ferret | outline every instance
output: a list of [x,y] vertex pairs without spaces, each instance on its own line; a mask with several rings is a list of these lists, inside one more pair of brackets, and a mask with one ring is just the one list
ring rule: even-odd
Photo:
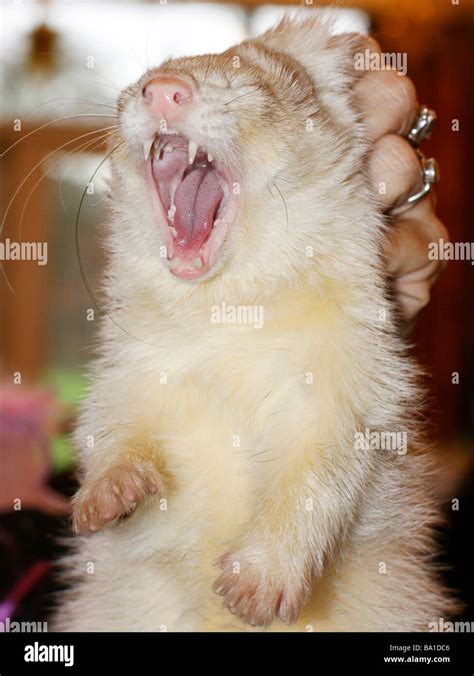
[[[62,564],[70,586],[61,596],[53,624],[58,631],[427,631],[429,622],[449,614],[452,602],[437,573],[434,531],[439,515],[430,488],[434,477],[419,424],[421,398],[417,368],[407,353],[380,251],[387,225],[367,177],[368,139],[351,97],[356,75],[352,61],[362,38],[357,34],[332,35],[330,25],[316,18],[285,20],[272,29],[219,54],[172,59],[151,70],[122,92],[118,101],[119,128],[111,142],[110,213],[107,246],[109,260],[105,283],[108,313],[100,332],[100,355],[93,365],[91,390],[83,404],[73,439],[80,455],[81,485],[72,503],[76,549]],[[407,448],[387,445],[382,440],[407,437]]]

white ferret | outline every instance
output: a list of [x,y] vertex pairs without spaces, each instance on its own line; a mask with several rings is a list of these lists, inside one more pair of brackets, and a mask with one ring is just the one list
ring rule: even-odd
[[[74,439],[81,456],[82,484],[73,502],[77,549],[63,564],[71,583],[61,600],[55,623],[57,630],[284,631],[424,631],[429,622],[448,613],[452,602],[436,577],[432,529],[438,515],[429,491],[430,474],[416,422],[419,398],[415,366],[405,354],[379,253],[384,223],[365,173],[367,142],[350,98],[354,80],[353,57],[361,36],[331,36],[326,25],[312,19],[301,22],[284,21],[271,31],[220,54],[170,60],[149,72],[121,94],[118,105],[120,126],[112,151],[110,259],[106,281],[110,317],[102,324],[101,357],[94,365],[92,389],[84,404]],[[408,438],[408,453],[399,445],[387,450],[383,440]]]

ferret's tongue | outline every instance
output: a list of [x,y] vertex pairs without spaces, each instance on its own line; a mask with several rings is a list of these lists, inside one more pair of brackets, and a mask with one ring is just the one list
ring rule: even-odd
[[216,171],[209,168],[197,168],[190,171],[177,188],[174,197],[174,203],[176,207],[174,219],[174,226],[177,232],[175,241],[176,253],[187,256],[197,254],[212,228],[214,216],[220,202],[223,198],[223,194]]

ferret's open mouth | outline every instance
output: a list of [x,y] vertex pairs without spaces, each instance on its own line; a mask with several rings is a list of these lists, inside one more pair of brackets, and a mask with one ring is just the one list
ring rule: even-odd
[[204,276],[215,264],[227,230],[235,214],[235,202],[228,173],[220,167],[219,163],[196,144],[180,135],[168,132],[149,140],[144,146],[147,184],[167,251],[166,264],[174,275],[184,280],[193,280]]

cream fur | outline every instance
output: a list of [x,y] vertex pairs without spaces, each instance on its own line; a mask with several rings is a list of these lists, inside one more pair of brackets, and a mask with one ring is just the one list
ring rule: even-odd
[[[120,97],[123,144],[114,152],[109,246],[110,260],[106,284],[110,312],[101,329],[101,355],[92,368],[93,384],[74,436],[83,471],[83,492],[121,458],[132,461],[136,451],[159,460],[168,478],[159,494],[146,498],[129,518],[77,542],[76,549],[63,566],[74,585],[60,600],[55,626],[58,630],[206,630],[254,631],[247,619],[274,631],[427,630],[429,621],[446,615],[450,602],[438,583],[430,559],[434,551],[431,529],[437,514],[428,490],[430,469],[419,449],[417,414],[420,401],[415,369],[398,334],[378,252],[384,224],[365,177],[365,135],[351,104],[352,59],[358,36],[331,38],[326,25],[310,19],[301,23],[288,22],[219,56],[176,59],[149,73]],[[158,234],[140,169],[141,143],[154,129],[139,104],[142,84],[160,72],[191,73],[199,83],[199,106],[182,131],[231,165],[241,186],[240,207],[227,237],[220,266],[205,281],[189,284],[174,278],[160,259]],[[235,600],[237,616],[231,614],[211,587],[222,571],[212,563],[227,552],[241,564],[240,593],[255,590],[246,601]],[[408,431],[411,448],[406,456],[380,451],[357,452],[354,448],[354,433],[363,429]],[[237,306],[264,306],[264,327],[210,323],[211,307],[222,302]],[[279,615],[273,620],[275,600],[284,591]],[[87,435],[94,435],[94,448],[88,448]],[[223,559],[224,577],[231,575]]]

